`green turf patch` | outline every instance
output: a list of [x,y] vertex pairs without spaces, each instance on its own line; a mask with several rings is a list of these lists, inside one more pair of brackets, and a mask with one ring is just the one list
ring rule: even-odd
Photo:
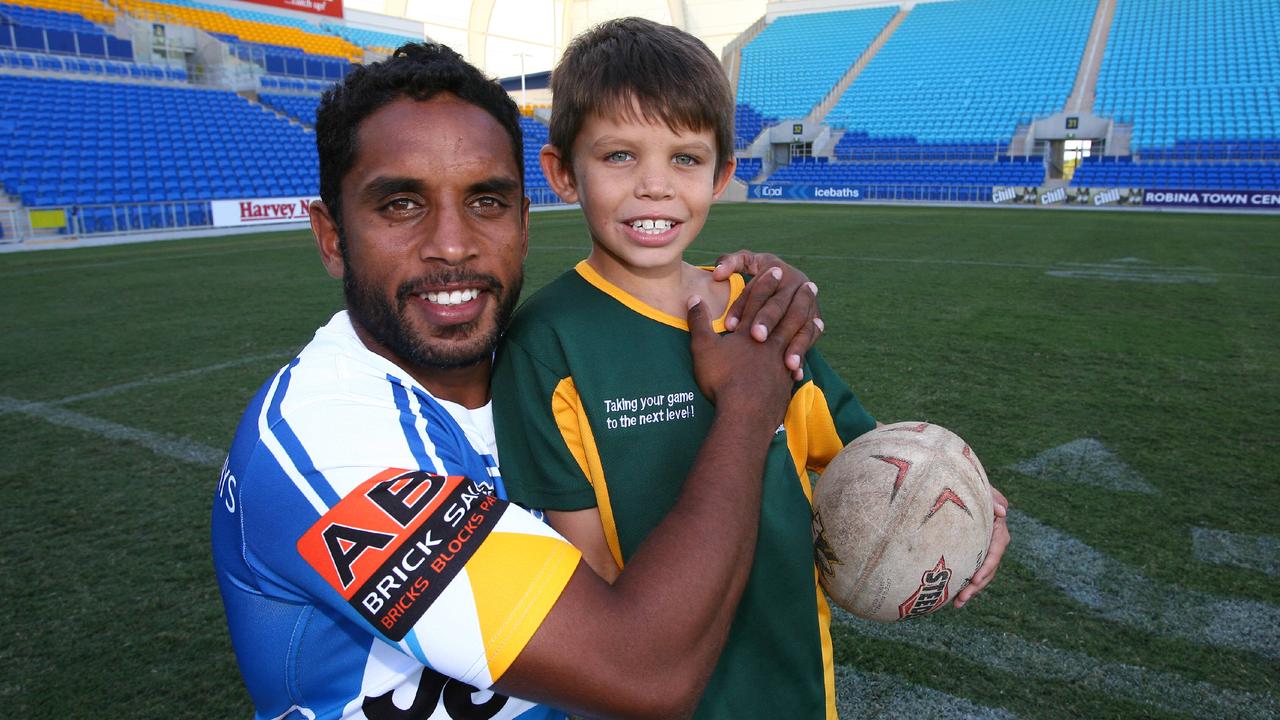
[[[800,266],[817,282],[828,331],[819,348],[881,420],[929,419],[967,439],[1019,514],[1022,529],[995,584],[964,611],[925,619],[906,629],[835,627],[836,659],[850,693],[840,705],[857,712],[947,707],[990,718],[1280,716],[1280,663],[1266,646],[1280,647],[1280,594],[1266,564],[1198,560],[1194,537],[1214,532],[1250,538],[1251,547],[1272,548],[1279,533],[1274,430],[1280,423],[1280,217],[855,206],[719,205],[688,259],[701,264],[742,246],[774,252]],[[207,526],[219,461],[245,404],[263,381],[341,307],[341,287],[324,273],[308,234],[287,233],[0,255],[0,444],[6,549],[1,557],[4,678],[0,700],[14,717],[246,717],[251,711],[230,650],[209,557]],[[589,239],[578,211],[534,213],[525,292],[543,285],[586,255]],[[1105,464],[1059,462],[1050,473],[1027,471],[1041,454],[1062,447],[1091,450],[1127,473],[1130,483],[1108,484]]]

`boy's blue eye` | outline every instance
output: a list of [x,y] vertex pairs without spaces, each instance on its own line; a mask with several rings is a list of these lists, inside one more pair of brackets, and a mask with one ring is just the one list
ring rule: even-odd
[[698,158],[687,154],[678,154],[673,158],[673,162],[678,165],[689,166],[697,165],[699,162]]
[[632,155],[628,152],[624,151],[616,151],[608,154],[605,159],[609,162],[624,162],[632,159]]

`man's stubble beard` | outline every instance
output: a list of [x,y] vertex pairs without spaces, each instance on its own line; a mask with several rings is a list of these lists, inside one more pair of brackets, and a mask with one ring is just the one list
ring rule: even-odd
[[[483,362],[489,362],[506,327],[522,287],[522,271],[518,272],[510,286],[505,286],[494,276],[465,269],[445,269],[425,274],[401,284],[397,289],[394,309],[379,290],[362,281],[357,268],[351,263],[345,239],[340,238],[340,248],[344,261],[343,288],[348,311],[369,336],[405,363],[413,367],[444,370],[471,367]],[[463,337],[470,339],[460,348],[435,347],[430,336],[416,336],[407,319],[407,304],[415,289],[428,285],[437,285],[451,282],[481,283],[496,304],[495,320],[491,329],[482,337],[471,337],[485,317],[450,328],[442,334],[444,339]]]

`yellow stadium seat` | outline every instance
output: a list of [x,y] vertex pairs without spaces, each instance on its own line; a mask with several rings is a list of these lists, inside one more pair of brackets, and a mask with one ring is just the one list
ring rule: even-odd
[[[358,61],[363,58],[363,51],[347,41],[325,34],[307,32],[295,27],[282,26],[236,18],[218,11],[170,5],[146,0],[117,0],[118,6],[133,15],[149,19],[158,19],[195,27],[210,32],[233,35],[247,42],[296,48],[312,54],[340,57],[353,61]],[[93,0],[65,0],[73,2],[90,2]],[[58,0],[33,0],[43,2],[52,2]]]

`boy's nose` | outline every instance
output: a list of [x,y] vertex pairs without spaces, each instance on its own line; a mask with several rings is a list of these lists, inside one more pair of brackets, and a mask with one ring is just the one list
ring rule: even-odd
[[644,172],[638,180],[636,190],[637,197],[654,200],[669,199],[675,194],[667,171],[654,169]]

